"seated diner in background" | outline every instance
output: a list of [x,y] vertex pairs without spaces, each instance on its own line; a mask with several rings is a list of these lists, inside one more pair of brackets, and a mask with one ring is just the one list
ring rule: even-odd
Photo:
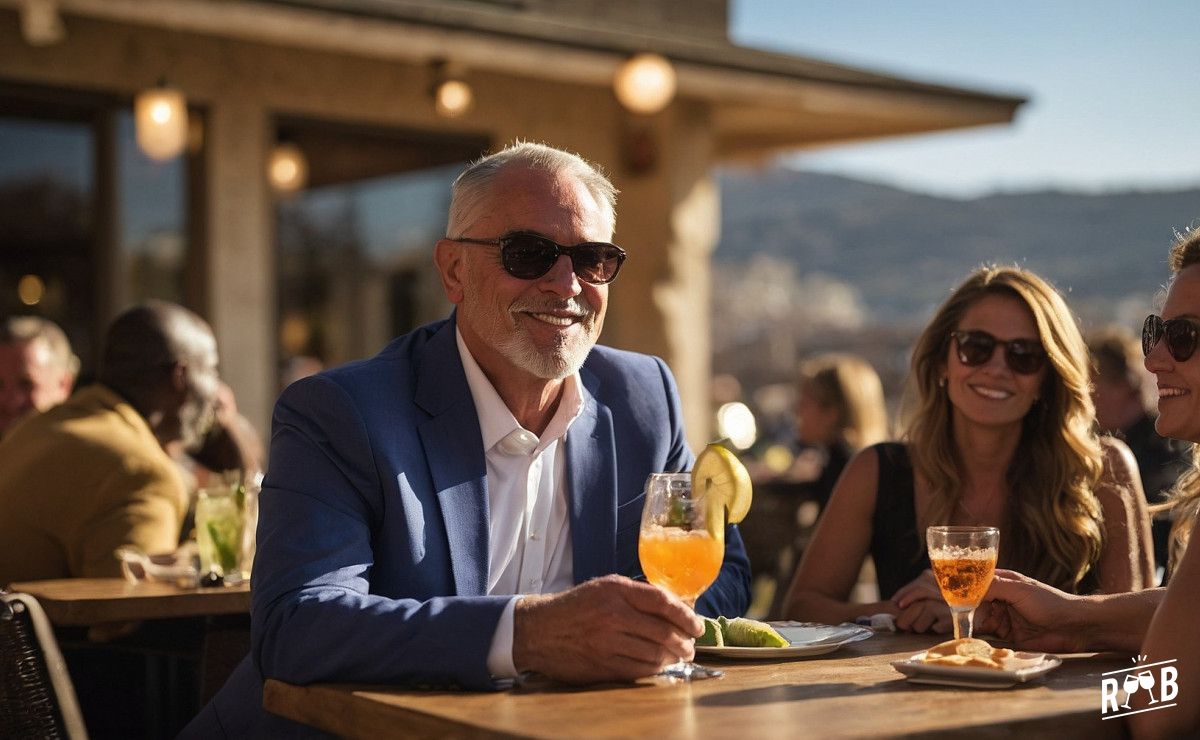
[[76,577],[119,577],[122,571],[115,551],[129,545],[152,555],[175,551],[188,502],[181,475],[165,449],[178,440],[187,449],[201,442],[211,422],[218,379],[216,342],[203,319],[176,304],[150,302],[121,313],[107,331],[97,383],[81,389],[65,402],[20,424],[0,442],[0,586],[15,581]]
[[[950,612],[932,576],[925,541],[926,527],[937,524],[994,526],[1000,529],[999,563],[1077,593],[1128,591],[1144,588],[1153,578],[1147,510],[1132,455],[1122,442],[1096,436],[1090,393],[1087,351],[1073,316],[1055,288],[1033,273],[1019,268],[983,267],[972,273],[939,309],[914,346],[909,381],[913,405],[904,442],[878,445],[863,450],[848,464],[819,523],[785,600],[784,617],[833,624],[879,613],[893,614],[898,630],[947,633],[953,628]],[[867,553],[875,560],[881,602],[849,604],[848,597]]]
[[[1098,596],[1075,596],[1017,573],[998,571],[988,592],[978,625],[980,631],[997,635],[1020,648],[1055,652],[1122,651],[1144,656],[1145,663],[1175,659],[1179,682],[1175,704],[1165,711],[1139,712],[1128,717],[1134,739],[1200,736],[1200,645],[1195,629],[1200,608],[1200,547],[1187,546],[1200,535],[1200,459],[1195,457],[1200,448],[1200,372],[1200,227],[1182,236],[1169,256],[1173,275],[1161,315],[1147,317],[1142,338],[1146,368],[1157,376],[1159,415],[1154,425],[1160,435],[1192,443],[1193,463],[1174,489],[1171,504],[1174,510],[1172,574],[1167,588]],[[1134,694],[1135,708],[1146,696]]]
[[887,413],[881,380],[869,362],[855,355],[840,353],[827,353],[812,358],[801,364],[798,377],[795,416],[795,435],[800,448],[792,466],[773,482],[793,482],[804,491],[797,491],[798,498],[814,499],[822,510],[830,498],[837,480],[852,455],[864,448],[889,438]]
[[[789,500],[792,517],[776,517],[786,524],[787,540],[771,539],[772,544],[778,543],[769,572],[774,578],[772,603],[767,615],[773,617],[781,611],[785,595],[820,513],[827,504],[836,483],[851,457],[860,450],[890,438],[888,418],[881,380],[870,363],[857,355],[845,353],[824,353],[801,362],[797,377],[794,430],[798,451],[791,465],[777,477],[763,480],[759,491]],[[755,516],[742,529],[754,564],[755,525],[766,522]],[[760,525],[758,531],[773,531]],[[762,576],[760,568],[754,575]]]
[[[633,679],[654,674],[677,659],[690,659],[702,622],[681,600],[642,580],[637,548],[646,480],[650,473],[690,470],[694,457],[684,438],[680,401],[672,375],[661,359],[596,345],[624,251],[614,245],[615,189],[601,173],[575,154],[521,142],[472,164],[453,184],[446,236],[433,249],[446,297],[457,307],[448,318],[399,337],[374,357],[296,381],[284,390],[275,408],[269,467],[262,490],[254,577],[252,653],[183,736],[275,735],[298,727],[262,710],[262,681],[273,677],[290,683],[353,682],[496,690],[529,671],[574,684]],[[702,614],[739,616],[749,602],[749,569],[737,528],[729,526],[721,574],[696,605]]]
[[45,411],[67,399],[72,391],[79,368],[79,359],[73,353],[67,336],[53,321],[37,316],[10,316],[0,324],[0,439],[18,422],[33,413]]
[[[1087,341],[1092,362],[1093,384],[1092,393],[1100,432],[1120,438],[1130,448],[1138,464],[1143,491],[1152,506],[1163,503],[1181,475],[1191,466],[1191,444],[1161,436],[1155,430],[1156,415],[1149,373],[1144,369],[1140,341],[1129,329],[1119,326],[1108,326],[1089,335]],[[1162,510],[1153,515],[1151,530],[1156,569],[1155,585],[1164,584],[1170,553],[1169,541],[1171,522],[1168,511]]]

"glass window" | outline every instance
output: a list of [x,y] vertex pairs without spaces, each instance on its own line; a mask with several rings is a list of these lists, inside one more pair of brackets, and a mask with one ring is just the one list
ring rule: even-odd
[[95,134],[90,121],[45,120],[0,116],[0,311],[0,315],[31,314],[43,316],[58,323],[69,336],[78,355],[86,361],[93,352],[92,316],[95,312],[96,289],[94,160]]
[[484,150],[486,141],[439,141],[385,132],[359,132],[293,123],[280,128],[280,137],[304,153],[310,180],[303,190],[280,198],[277,213],[277,244],[279,287],[279,354],[281,361],[281,386],[321,368],[376,354],[391,339],[422,324],[449,315],[450,304],[446,301],[432,259],[432,246],[444,233],[452,181],[468,162]]
[[127,297],[132,304],[151,298],[166,300],[186,305],[188,301],[184,289],[186,255],[188,247],[186,185],[186,158],[179,157],[163,162],[154,161],[142,153],[136,144],[132,111],[124,109],[117,115],[117,206],[119,210],[117,225],[117,242],[129,288]]
[[84,382],[93,374],[106,319],[135,302],[156,297],[197,308],[201,275],[191,275],[193,265],[200,265],[189,230],[196,199],[188,197],[190,158],[201,156],[199,151],[162,163],[151,161],[137,149],[130,102],[94,93],[0,84],[0,186],[0,315],[33,314],[52,319],[65,330],[82,362]]

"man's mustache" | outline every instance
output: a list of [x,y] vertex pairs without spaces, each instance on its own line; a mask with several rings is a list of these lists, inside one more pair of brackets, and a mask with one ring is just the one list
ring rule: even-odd
[[527,300],[514,303],[511,307],[511,311],[516,312],[548,313],[559,311],[565,311],[579,316],[584,319],[588,319],[594,316],[596,312],[585,300],[576,297],[564,300]]

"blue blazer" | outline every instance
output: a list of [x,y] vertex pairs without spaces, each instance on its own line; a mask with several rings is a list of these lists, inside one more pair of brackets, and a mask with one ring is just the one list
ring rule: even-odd
[[[295,382],[284,391],[275,408],[269,469],[262,492],[252,599],[252,673],[293,683],[350,682],[497,689],[485,663],[495,627],[510,596],[486,596],[489,543],[485,459],[478,418],[459,355],[453,316],[396,339],[377,356]],[[567,433],[565,451],[575,583],[610,573],[639,576],[637,542],[646,478],[652,472],[689,470],[694,458],[685,441],[677,389],[667,366],[658,358],[596,346],[580,371],[586,405]],[[729,526],[721,575],[696,604],[701,614],[744,614],[750,595],[749,565],[737,527]],[[251,703],[262,694],[244,685],[234,692]],[[243,665],[234,676],[250,682],[251,666]]]

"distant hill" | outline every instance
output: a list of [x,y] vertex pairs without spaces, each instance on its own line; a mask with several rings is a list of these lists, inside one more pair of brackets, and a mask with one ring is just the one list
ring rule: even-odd
[[993,195],[970,200],[941,198],[836,176],[775,168],[760,171],[724,170],[718,175],[722,192],[722,237],[714,257],[717,262],[745,263],[754,253],[765,252],[790,259],[801,274],[823,273],[856,288],[874,321],[921,322],[971,268],[986,262],[1018,263],[1052,280],[1085,319],[1112,320],[1120,303],[1143,305],[1167,277],[1166,258],[1174,230],[1200,223],[1200,189],[1154,192],[1125,192],[1091,195],[1049,191]]

